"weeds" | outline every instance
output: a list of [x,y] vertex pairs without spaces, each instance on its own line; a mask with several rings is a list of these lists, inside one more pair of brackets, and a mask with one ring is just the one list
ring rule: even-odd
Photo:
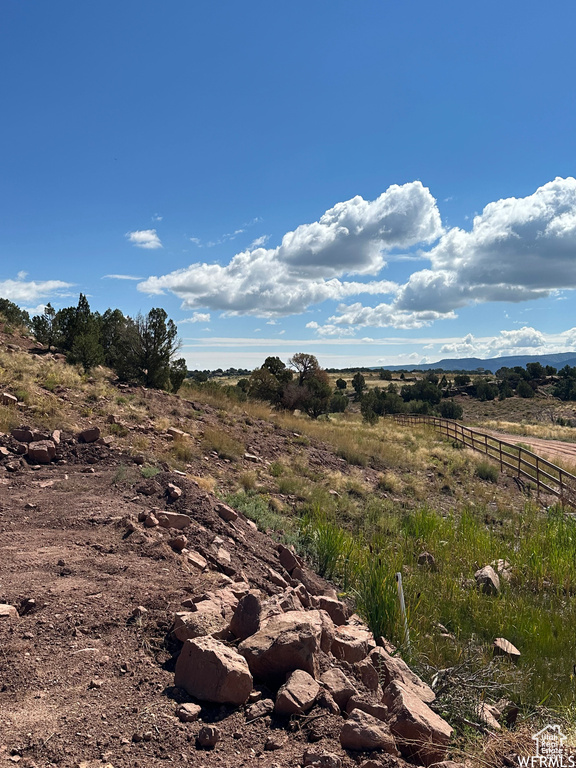
[[493,483],[497,483],[499,474],[498,469],[494,464],[487,460],[483,460],[476,465],[475,474],[480,479]]
[[231,437],[225,432],[219,429],[210,427],[205,429],[202,441],[202,446],[205,451],[215,451],[221,459],[235,460],[239,459],[245,451],[245,446],[239,441]]

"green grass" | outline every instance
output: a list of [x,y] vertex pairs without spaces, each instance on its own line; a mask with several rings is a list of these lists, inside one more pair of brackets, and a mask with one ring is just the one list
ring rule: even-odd
[[479,461],[475,471],[476,476],[483,480],[494,483],[497,483],[499,474],[498,468],[488,460]]

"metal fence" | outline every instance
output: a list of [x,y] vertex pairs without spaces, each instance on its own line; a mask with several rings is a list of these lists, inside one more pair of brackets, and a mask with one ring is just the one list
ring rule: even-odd
[[472,449],[482,452],[499,463],[501,471],[510,470],[519,481],[527,480],[535,485],[538,497],[543,492],[557,496],[562,502],[576,509],[576,476],[546,460],[521,446],[503,441],[491,435],[474,430],[452,420],[431,416],[412,414],[395,414],[390,416],[399,423],[408,425],[427,424],[447,438]]

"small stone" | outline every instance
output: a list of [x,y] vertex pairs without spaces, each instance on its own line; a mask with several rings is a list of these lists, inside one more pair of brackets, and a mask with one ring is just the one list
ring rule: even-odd
[[476,583],[482,590],[485,594],[492,595],[498,594],[500,590],[500,580],[498,575],[490,565],[488,565],[475,572],[474,576]]
[[266,716],[272,713],[274,709],[274,701],[271,699],[263,699],[250,705],[246,711],[246,716],[247,720],[252,720]]
[[427,567],[432,570],[436,570],[436,561],[434,557],[431,553],[424,551],[419,554],[417,562],[420,567]]
[[213,748],[221,738],[221,730],[215,726],[203,726],[200,730],[197,737],[197,743],[200,748],[207,749]]
[[134,609],[132,613],[132,618],[137,619],[141,618],[148,613],[148,611],[145,607],[140,605]]
[[103,682],[101,679],[97,678],[93,678],[90,682],[89,684],[89,688],[92,689],[98,689],[102,688]]
[[287,744],[288,740],[288,734],[283,731],[277,731],[268,736],[264,746],[265,751],[275,751],[283,748]]
[[188,551],[186,554],[186,558],[189,564],[198,570],[203,571],[207,566],[207,560],[198,553],[194,551]]
[[197,720],[199,716],[202,708],[198,705],[193,703],[186,703],[179,706],[176,712],[176,714],[182,722],[193,722]]
[[9,618],[18,618],[18,613],[17,609],[13,606],[8,604],[0,604],[0,619]]
[[497,638],[493,644],[493,649],[494,655],[505,655],[514,660],[520,657],[521,653],[514,645],[504,638]]
[[159,522],[156,516],[152,513],[148,514],[144,522],[145,526],[150,528],[155,527],[159,525]]
[[172,483],[168,483],[167,490],[169,496],[173,499],[177,499],[181,497],[183,492],[179,487]]
[[188,542],[187,536],[180,535],[175,537],[168,540],[169,545],[174,551],[181,552],[186,546]]

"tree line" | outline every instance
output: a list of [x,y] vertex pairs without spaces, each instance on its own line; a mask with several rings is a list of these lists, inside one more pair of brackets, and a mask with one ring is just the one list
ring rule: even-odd
[[179,347],[176,325],[162,308],[153,308],[145,315],[139,314],[134,318],[125,315],[118,309],[109,309],[102,313],[92,312],[85,294],[80,294],[77,305],[55,310],[49,302],[45,307],[43,314],[32,317],[8,300],[0,298],[0,312],[10,324],[27,326],[39,342],[49,349],[57,349],[65,354],[69,363],[82,365],[86,372],[98,365],[105,365],[113,369],[121,381],[136,383],[149,387],[177,391],[186,376],[187,370],[184,358],[176,358]]

